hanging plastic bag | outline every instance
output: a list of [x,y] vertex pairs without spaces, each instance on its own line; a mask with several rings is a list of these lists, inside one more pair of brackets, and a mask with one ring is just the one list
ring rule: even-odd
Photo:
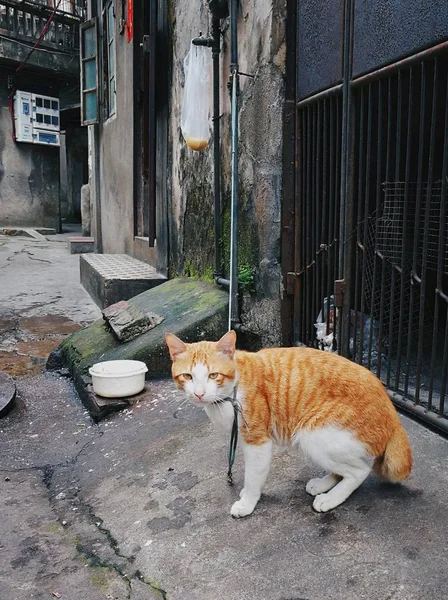
[[209,84],[211,65],[211,54],[210,49],[204,46],[197,46],[191,43],[189,51],[184,61],[185,83],[181,119],[181,130],[186,143],[192,149],[197,151],[205,149],[208,145],[210,136],[209,117],[210,108],[209,103]]

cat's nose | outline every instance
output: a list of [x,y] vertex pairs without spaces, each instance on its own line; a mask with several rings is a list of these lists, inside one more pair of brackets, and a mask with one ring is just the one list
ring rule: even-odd
[[195,392],[195,396],[200,400],[205,394],[205,392]]

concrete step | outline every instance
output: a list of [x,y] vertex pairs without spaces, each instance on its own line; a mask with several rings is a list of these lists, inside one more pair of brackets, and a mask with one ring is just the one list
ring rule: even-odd
[[75,254],[94,253],[94,237],[87,237],[75,236],[69,238],[67,243],[70,254]]
[[165,282],[166,278],[157,272],[155,268],[143,262],[124,254],[80,254],[80,279],[81,283],[92,298],[101,309],[105,308],[122,300],[127,300],[143,292],[153,288]]
[[111,412],[121,409],[138,400],[139,396],[131,398],[109,399],[99,397],[93,391],[88,370],[93,364],[102,361],[122,359],[132,359],[144,361],[148,367],[147,378],[157,378],[170,376],[171,362],[164,338],[165,333],[170,332],[174,333],[187,342],[198,341],[202,339],[217,340],[227,331],[228,293],[215,285],[192,279],[173,279],[156,288],[145,292],[129,300],[129,304],[138,311],[145,314],[155,313],[163,318],[159,324],[128,342],[123,343],[119,341],[106,322],[102,319],[66,338],[55,352],[50,357],[47,367],[55,369],[67,366],[83,402],[94,419],[99,420]]

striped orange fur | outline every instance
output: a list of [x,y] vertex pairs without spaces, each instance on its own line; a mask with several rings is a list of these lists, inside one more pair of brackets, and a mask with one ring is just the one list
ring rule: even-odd
[[[266,463],[270,461],[269,447],[273,443],[290,444],[299,443],[310,456],[324,468],[333,468],[333,479],[310,487],[316,489],[330,487],[326,492],[315,495],[327,497],[314,504],[325,506],[335,503],[340,480],[346,478],[345,488],[358,487],[350,478],[363,481],[372,468],[380,475],[393,481],[405,480],[410,473],[412,464],[410,444],[395,409],[379,379],[365,368],[335,354],[308,348],[272,348],[253,353],[235,350],[236,335],[231,331],[218,342],[200,342],[187,345],[170,333],[165,337],[172,357],[172,375],[177,385],[186,392],[195,403],[204,407],[212,420],[215,403],[231,396],[236,384],[241,412],[240,431],[243,440],[247,470],[249,454],[267,453]],[[343,444],[346,452],[332,458],[332,446],[339,448]],[[353,448],[357,458],[352,461],[346,458],[347,448]],[[328,498],[332,493],[335,497],[330,503]],[[344,495],[341,486],[339,496]],[[255,490],[253,498],[259,493]]]

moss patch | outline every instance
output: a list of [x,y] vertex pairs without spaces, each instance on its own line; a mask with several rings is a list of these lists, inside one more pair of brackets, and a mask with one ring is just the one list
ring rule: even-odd
[[[256,223],[251,219],[250,215],[252,211],[251,206],[251,201],[243,191],[240,191],[238,221],[238,262],[239,272],[244,266],[244,269],[253,268],[258,264],[259,247]],[[226,274],[228,275],[227,269],[230,262],[231,217],[231,209],[230,198],[226,203],[222,215],[223,249],[223,260],[226,267]]]

